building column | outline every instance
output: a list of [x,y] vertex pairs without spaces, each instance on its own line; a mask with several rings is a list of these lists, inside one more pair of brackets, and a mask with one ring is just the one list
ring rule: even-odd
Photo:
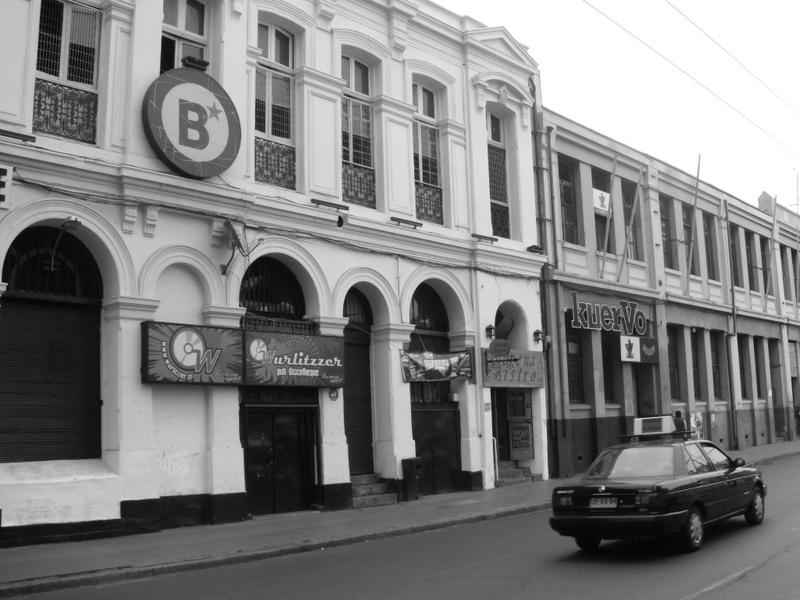
[[[319,399],[320,439],[322,461],[321,470],[322,484],[325,490],[325,505],[330,508],[340,507],[346,496],[350,495],[350,475],[348,447],[344,421],[344,404],[343,387],[337,388],[319,388]],[[311,319],[317,324],[321,336],[343,337],[345,327],[350,319],[339,317],[315,317]],[[333,499],[334,494],[338,500]],[[333,506],[328,504],[333,501]]]
[[[206,407],[208,428],[207,437],[207,479],[208,491],[212,496],[212,522],[238,520],[246,516],[247,506],[244,472],[244,456],[240,436],[239,401],[239,386],[219,386],[205,386]],[[223,306],[205,306],[203,309],[204,323],[208,326],[234,328],[239,328],[241,318],[246,312],[244,308]]]
[[105,299],[103,304],[102,343],[102,369],[101,392],[104,403],[102,409],[102,458],[120,476],[122,500],[158,499],[159,495],[158,486],[158,459],[154,437],[152,387],[141,382],[141,323],[153,318],[159,305],[159,300],[119,296]]
[[373,447],[376,472],[382,477],[392,479],[402,479],[401,459],[416,456],[416,450],[412,429],[410,387],[403,379],[400,352],[409,341],[415,325],[396,323],[372,327],[373,384],[373,422],[375,427],[373,435]]

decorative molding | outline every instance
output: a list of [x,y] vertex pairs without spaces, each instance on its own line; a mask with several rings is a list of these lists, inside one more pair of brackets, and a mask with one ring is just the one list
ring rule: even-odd
[[219,218],[214,218],[211,222],[211,246],[217,248],[222,246],[226,243],[228,236],[225,226],[226,220]]
[[331,29],[331,23],[336,14],[337,4],[337,0],[314,0],[318,22],[318,26],[322,29],[328,31]]
[[103,301],[103,316],[104,320],[117,320],[121,319],[140,320],[146,320],[153,317],[160,304],[160,300],[138,297],[124,296],[118,295],[107,298]]
[[122,231],[126,234],[133,234],[138,217],[138,207],[136,204],[126,203],[121,206],[122,214]]
[[144,227],[144,235],[148,237],[154,237],[155,231],[158,221],[159,208],[155,206],[148,206],[145,208]]

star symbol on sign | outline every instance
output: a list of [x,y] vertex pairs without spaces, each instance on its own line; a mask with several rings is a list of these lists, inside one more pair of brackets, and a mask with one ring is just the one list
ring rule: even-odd
[[209,112],[209,118],[213,118],[219,121],[219,117],[218,115],[223,111],[217,107],[215,102],[212,106],[207,107],[207,108]]

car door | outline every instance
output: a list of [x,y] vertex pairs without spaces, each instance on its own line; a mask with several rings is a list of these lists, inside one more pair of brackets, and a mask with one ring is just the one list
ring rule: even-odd
[[696,471],[696,477],[698,484],[696,489],[698,495],[705,506],[706,520],[714,520],[722,516],[727,510],[725,505],[726,495],[726,483],[723,476],[724,472],[716,469],[698,443],[692,442],[685,445],[685,449]]
[[701,442],[700,446],[713,465],[716,472],[720,473],[724,484],[724,492],[722,500],[722,513],[727,514],[741,510],[746,507],[749,500],[749,492],[752,487],[748,473],[740,468],[734,468],[734,461],[720,449],[710,442]]

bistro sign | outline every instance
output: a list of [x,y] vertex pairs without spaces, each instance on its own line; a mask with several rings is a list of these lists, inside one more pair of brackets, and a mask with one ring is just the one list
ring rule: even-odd
[[570,294],[572,314],[571,327],[578,329],[589,329],[618,332],[628,336],[644,336],[648,330],[648,322],[645,313],[640,309],[637,302],[620,300],[618,305],[612,305],[579,301],[577,293],[571,290]]

